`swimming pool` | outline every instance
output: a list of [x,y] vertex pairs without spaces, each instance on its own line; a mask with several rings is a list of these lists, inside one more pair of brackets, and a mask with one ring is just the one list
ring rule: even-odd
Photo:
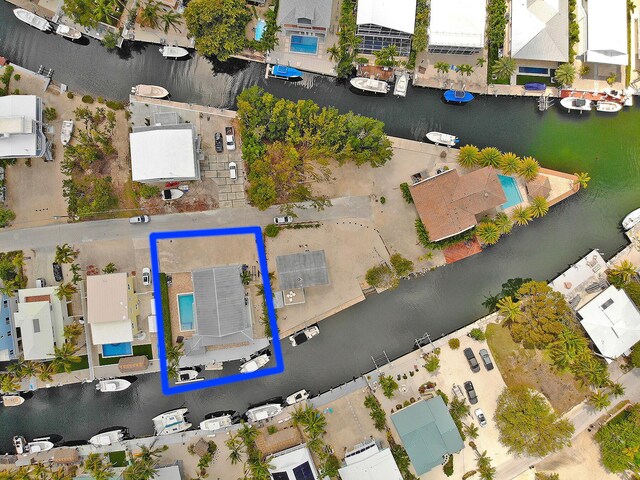
[[124,343],[106,344],[102,345],[102,354],[103,358],[112,357],[129,356],[133,354],[131,342],[122,342]]
[[292,52],[310,54],[316,54],[318,49],[318,38],[313,36],[309,36],[291,35],[291,44],[290,48]]
[[509,176],[502,175],[498,175],[498,177],[507,199],[507,202],[501,205],[502,209],[506,209],[516,205],[523,201],[522,197],[516,183],[515,179]]
[[544,76],[548,76],[549,74],[549,68],[539,67],[531,67],[521,66],[518,70],[520,74],[540,75]]
[[181,331],[193,330],[193,315],[194,293],[189,293],[187,294],[178,294],[177,296],[179,315],[180,327]]
[[255,29],[255,38],[256,42],[261,40],[265,30],[266,24],[265,20],[261,19],[257,22]]

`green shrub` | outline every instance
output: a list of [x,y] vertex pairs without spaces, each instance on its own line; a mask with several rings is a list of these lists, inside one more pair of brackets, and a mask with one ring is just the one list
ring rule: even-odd
[[272,435],[278,432],[278,430],[277,426],[273,425],[269,425],[267,428],[267,433],[270,435]]
[[138,193],[141,198],[147,199],[152,198],[158,196],[161,192],[160,188],[156,186],[143,183],[136,183],[136,188]]
[[392,398],[394,396],[394,392],[398,389],[398,385],[396,381],[390,376],[386,375],[382,375],[378,378],[383,391],[384,396],[388,398]]
[[265,235],[268,237],[273,238],[275,237],[279,234],[280,228],[274,224],[269,224],[265,229]]
[[440,365],[440,361],[438,356],[434,354],[429,354],[431,355],[428,355],[426,363],[425,362],[424,367],[428,372],[432,373],[436,371],[439,367]]
[[399,280],[390,267],[384,264],[372,267],[365,273],[365,278],[368,284],[375,288],[389,287],[394,289],[399,284]]
[[453,464],[453,455],[449,455],[449,457],[447,461],[443,467],[443,470],[447,477],[448,477],[452,476],[454,471]]
[[67,91],[67,97],[68,99],[72,99],[74,98],[74,94],[73,93],[69,91],[68,93]]
[[405,183],[400,184],[400,188],[402,196],[404,199],[408,204],[412,204],[414,203],[410,190],[408,183],[404,182]]
[[390,256],[390,262],[393,268],[398,276],[403,277],[407,275],[413,271],[414,267],[414,263],[411,261],[405,258],[399,253],[396,253]]
[[55,108],[51,107],[46,107],[43,111],[45,120],[48,122],[54,121],[57,117],[57,111]]
[[386,203],[386,199],[383,195],[381,198],[380,196],[380,202],[381,204],[385,204]]
[[446,406],[447,405],[449,404],[449,399],[448,397],[442,390],[438,389],[437,391],[436,389],[436,394],[440,396],[443,400]]
[[105,99],[101,96],[98,96],[97,98],[97,102],[101,104],[104,104],[105,103]]
[[634,367],[639,368],[640,366],[640,342],[637,342],[632,349],[630,357],[631,363]]
[[91,104],[94,103],[94,99],[92,96],[88,95],[83,95],[81,100],[82,100],[83,103]]
[[459,348],[460,346],[460,340],[457,338],[451,338],[448,342],[449,345],[452,350],[455,350]]
[[482,341],[486,339],[486,337],[483,331],[479,328],[474,328],[470,331],[469,336],[474,339],[478,341]]
[[122,102],[116,101],[107,100],[105,104],[109,108],[113,110],[122,110],[124,109],[124,105]]
[[14,80],[19,81],[21,79],[21,75],[19,74],[15,74],[14,76]]

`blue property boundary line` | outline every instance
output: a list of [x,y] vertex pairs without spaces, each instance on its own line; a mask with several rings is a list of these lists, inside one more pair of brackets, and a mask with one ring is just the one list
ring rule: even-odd
[[[159,358],[161,371],[161,384],[162,390],[165,395],[184,393],[204,388],[239,382],[276,374],[284,372],[284,363],[277,325],[264,243],[261,228],[257,226],[240,227],[162,232],[151,233],[149,237],[153,282],[153,288],[156,313]],[[158,241],[182,238],[228,236],[231,235],[253,235],[255,239],[263,285],[264,293],[272,336],[272,352],[276,362],[275,366],[248,373],[239,373],[220,378],[210,379],[195,383],[171,386],[168,379],[161,291],[160,290],[160,267],[158,255]]]

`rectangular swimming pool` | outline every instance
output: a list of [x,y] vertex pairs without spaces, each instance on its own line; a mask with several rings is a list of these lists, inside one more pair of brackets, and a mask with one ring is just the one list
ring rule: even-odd
[[130,356],[133,354],[131,342],[122,342],[124,343],[106,344],[102,344],[102,354],[103,358],[112,357]]
[[530,67],[522,66],[518,69],[519,73],[526,74],[548,76],[549,74],[549,68],[539,67]]
[[193,316],[194,294],[192,293],[188,293],[186,294],[178,294],[177,297],[179,314],[180,328],[181,331],[193,330],[194,326]]
[[291,42],[290,51],[298,53],[313,54],[313,55],[317,54],[318,46],[318,38],[314,36],[291,35]]
[[256,41],[260,41],[263,37],[266,25],[266,24],[265,20],[261,19],[257,22],[255,29],[255,35],[254,37]]
[[507,202],[501,205],[503,210],[511,207],[517,205],[523,201],[522,197],[519,190],[515,179],[509,176],[502,175],[498,175],[498,177],[507,199]]

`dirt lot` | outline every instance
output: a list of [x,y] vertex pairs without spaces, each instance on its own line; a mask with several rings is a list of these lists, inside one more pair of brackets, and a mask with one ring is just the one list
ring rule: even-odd
[[550,363],[539,350],[528,350],[513,342],[508,329],[495,324],[490,324],[487,329],[488,344],[507,385],[511,386],[522,385],[538,390],[544,394],[558,413],[563,414],[584,400],[588,394],[588,390],[581,385],[570,373],[558,373]]

